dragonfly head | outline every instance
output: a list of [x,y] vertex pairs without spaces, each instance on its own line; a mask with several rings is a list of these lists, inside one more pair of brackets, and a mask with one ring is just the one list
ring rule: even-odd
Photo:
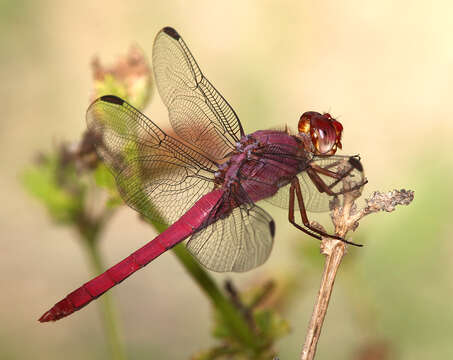
[[328,113],[321,114],[317,112],[309,111],[311,112],[305,112],[300,118],[298,126],[299,135],[307,136],[310,140],[312,146],[316,155],[334,155],[338,148],[342,149],[341,139],[343,128],[340,122],[336,120]]

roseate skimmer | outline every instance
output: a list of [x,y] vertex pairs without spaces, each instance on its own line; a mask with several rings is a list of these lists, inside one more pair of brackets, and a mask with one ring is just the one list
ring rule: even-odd
[[[270,215],[255,203],[263,198],[280,207],[289,208],[289,221],[300,230],[318,239],[324,236],[345,240],[325,233],[310,224],[306,211],[329,211],[329,200],[344,193],[343,182],[345,178],[355,180],[352,189],[360,188],[366,182],[358,156],[339,156],[334,154],[341,145],[342,125],[328,114],[305,112],[299,120],[298,133],[292,134],[287,130],[260,130],[246,136],[234,110],[203,74],[185,42],[173,28],[165,27],[156,36],[153,49],[153,68],[159,93],[168,110],[171,124],[181,141],[164,133],[157,125],[124,100],[112,95],[103,96],[92,103],[87,112],[88,129],[95,134],[97,153],[114,175],[120,194],[126,203],[147,218],[172,225],[147,244],[114,266],[68,295],[40,318],[40,322],[55,321],[78,310],[177,244],[188,238],[187,247],[200,263],[211,270],[219,272],[243,272],[261,265],[270,255],[276,226]],[[295,222],[295,210],[300,213],[302,225]]]

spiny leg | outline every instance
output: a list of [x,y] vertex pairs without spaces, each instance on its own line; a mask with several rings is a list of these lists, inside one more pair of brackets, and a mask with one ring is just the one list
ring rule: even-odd
[[[303,224],[310,230],[317,233],[324,237],[333,238],[339,240],[348,244],[361,247],[362,245],[350,242],[341,237],[334,235],[327,234],[327,233],[312,226],[309,222],[305,207],[302,193],[299,181],[296,176],[291,182],[290,193],[290,211],[289,215],[290,221],[293,225],[300,229],[302,228],[294,222],[294,192],[296,193],[298,201],[300,213],[302,220]],[[313,236],[315,237],[319,239],[319,236]],[[307,233],[308,231],[303,231]]]
[[[317,173],[336,179],[332,184],[328,185],[328,188],[331,189],[347,176],[349,175],[353,168],[349,169],[346,173],[342,174],[337,173],[312,163],[307,170],[307,174],[308,173],[313,170]],[[322,193],[327,191],[324,190],[325,188],[322,183],[322,180],[318,175],[316,179],[314,177],[310,177],[312,181],[315,185],[317,187],[318,191]]]
[[[346,241],[340,237],[334,235],[330,235],[325,232],[314,227],[309,222],[304,203],[303,198],[301,191],[299,182],[297,178],[294,178],[291,183],[290,191],[289,216],[289,220],[295,227],[311,236],[316,238],[320,240],[321,236],[333,238],[343,241]],[[301,217],[303,223],[306,228],[303,227],[297,224],[294,219],[295,198],[295,194],[297,194],[297,198]],[[305,229],[308,228],[309,230]]]
[[302,221],[305,227],[314,232],[321,235],[321,236],[328,237],[336,239],[341,240],[343,241],[344,239],[338,236],[334,235],[327,234],[327,233],[314,227],[311,225],[307,215],[303,198],[302,192],[301,190],[299,181],[297,177],[296,177],[292,180],[291,184],[291,188],[293,188],[296,194],[299,207],[299,209]]
[[[309,168],[308,170],[307,168],[307,173],[317,188],[321,187],[322,191],[320,192],[325,192],[329,195],[334,196],[340,195],[350,191],[354,190],[363,186],[368,181],[366,181],[347,190],[343,190],[339,192],[335,193],[330,189],[327,185],[319,176],[315,171]],[[363,245],[352,242],[350,242],[342,238],[328,235],[330,237],[332,237],[340,240],[344,242],[355,246],[362,247]],[[300,191],[300,185],[298,182],[297,184],[299,188],[299,193]],[[302,195],[300,192],[301,197],[302,199]],[[303,198],[302,201],[303,203]],[[302,216],[302,211],[301,214]]]
[[344,176],[336,172],[329,170],[318,165],[313,163],[312,162],[309,166],[313,169],[317,171],[317,172],[333,178],[338,179],[340,180],[344,178]]
[[[322,238],[321,236],[310,231],[299,225],[295,222],[294,215],[295,195],[295,188],[293,183],[292,182],[290,187],[289,206],[289,211],[288,216],[289,222],[293,225],[298,229],[311,236],[319,240],[323,239]],[[309,220],[306,218],[306,214],[305,212],[305,217],[307,221]]]
[[[352,171],[356,169],[356,170],[363,171],[362,166],[360,163],[360,157],[357,155],[349,158],[348,162],[350,167],[346,172],[341,174],[337,172],[334,172],[328,169],[332,167],[335,163],[335,167],[340,164],[338,162],[331,164],[325,167],[322,167],[316,164],[312,163],[308,166],[312,169],[318,174],[321,174],[337,179],[327,187],[330,189],[334,188],[337,184],[348,176],[349,176]],[[353,188],[346,191],[338,192],[337,195],[343,194],[350,191],[355,190],[366,184],[367,179],[360,184]],[[320,182],[325,182],[320,178],[319,178]]]
[[317,169],[310,166],[306,170],[308,175],[317,188],[320,192],[324,192],[330,196],[334,196],[341,195],[348,192],[359,189],[367,183],[367,180],[365,180],[361,183],[354,186],[349,189],[343,189],[337,192],[332,191],[332,187],[336,185],[336,184],[347,176],[348,176],[352,169],[348,170],[347,174],[342,175],[342,178],[337,180],[337,181],[330,185],[327,185],[323,179],[317,173]]

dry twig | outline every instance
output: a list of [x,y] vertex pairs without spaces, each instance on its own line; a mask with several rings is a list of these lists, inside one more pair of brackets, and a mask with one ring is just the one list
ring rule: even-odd
[[[349,230],[353,231],[358,227],[360,219],[369,214],[381,211],[392,212],[397,205],[408,205],[414,199],[414,192],[410,190],[403,190],[394,190],[386,193],[374,192],[370,198],[366,200],[366,206],[362,209],[358,211],[355,201],[361,194],[360,190],[352,191],[344,194],[342,204],[336,198],[333,204],[333,210],[331,216],[333,222],[335,226],[335,234],[344,238]],[[326,256],[326,261],[317,300],[313,311],[301,356],[301,360],[309,360],[314,359],[317,344],[321,331],[322,326],[327,310],[333,286],[338,269],[342,259],[346,252],[346,244],[341,241],[329,238],[323,238],[321,242],[321,253]],[[345,181],[344,188],[351,188],[352,184]]]

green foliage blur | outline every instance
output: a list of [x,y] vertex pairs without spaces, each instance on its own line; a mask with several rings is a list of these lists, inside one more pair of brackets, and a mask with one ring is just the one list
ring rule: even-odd
[[[82,211],[84,202],[84,198],[86,191],[86,185],[80,182],[73,168],[64,173],[65,179],[59,179],[58,173],[61,172],[56,154],[53,154],[39,160],[39,165],[30,168],[23,174],[23,182],[25,187],[31,194],[42,202],[47,209],[51,218],[58,223],[67,224],[74,222]],[[59,183],[61,180],[75,186],[71,189],[67,189]]]

